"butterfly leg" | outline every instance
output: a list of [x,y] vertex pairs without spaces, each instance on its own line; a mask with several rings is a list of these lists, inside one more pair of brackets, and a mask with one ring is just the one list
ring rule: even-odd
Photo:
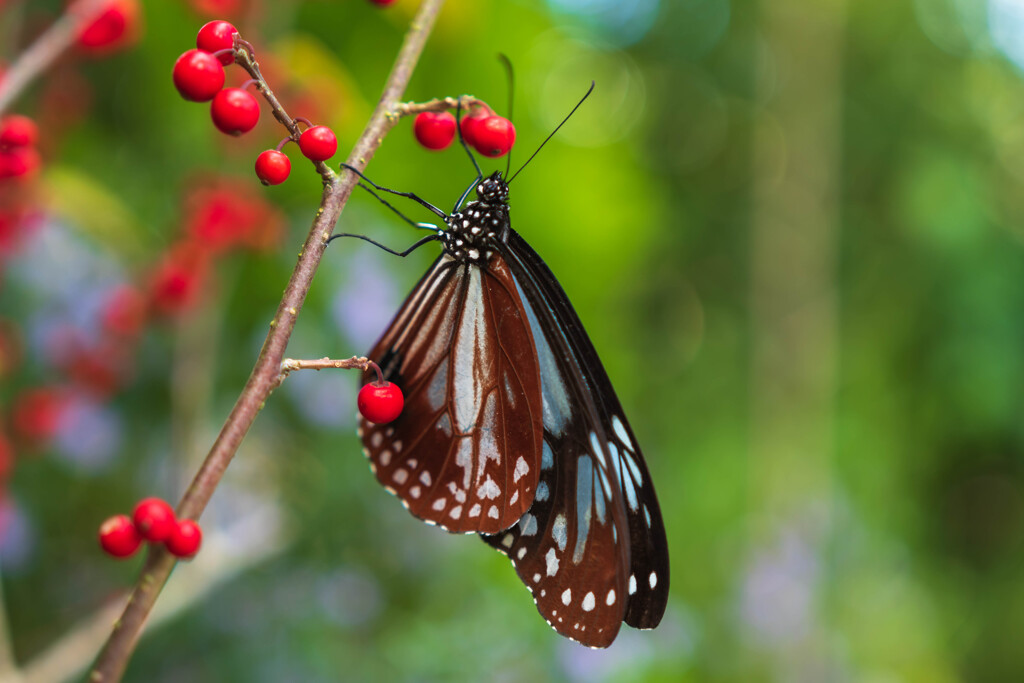
[[419,197],[415,193],[402,192],[393,190],[379,186],[367,178],[364,174],[354,167],[346,163],[342,163],[340,167],[351,171],[357,175],[375,190],[409,198],[423,206],[443,220],[448,217],[442,210]]
[[393,250],[386,246],[366,236],[362,235],[346,233],[338,233],[330,237],[327,241],[328,244],[337,238],[346,237],[353,237],[370,243],[391,254],[401,257],[405,257],[421,246],[427,243],[438,239],[438,234],[430,235],[419,240],[407,249],[401,252]]

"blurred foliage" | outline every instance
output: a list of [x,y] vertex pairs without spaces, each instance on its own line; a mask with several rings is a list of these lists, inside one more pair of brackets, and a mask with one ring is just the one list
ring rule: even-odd
[[[838,22],[837,81],[818,83],[800,45],[780,42],[761,5],[746,0],[482,2],[449,0],[410,85],[408,100],[472,93],[505,113],[508,87],[495,53],[506,53],[517,67],[514,169],[596,80],[595,94],[512,186],[512,222],[557,273],[601,354],[643,447],[662,502],[673,567],[670,609],[657,631],[624,630],[609,651],[593,652],[557,637],[540,619],[507,561],[472,538],[454,537],[414,521],[369,473],[353,430],[355,375],[321,372],[295,374],[268,402],[202,521],[207,529],[224,529],[266,504],[282,515],[281,548],[145,635],[127,674],[130,681],[445,680],[542,681],[1017,681],[1024,676],[1024,420],[1024,265],[1021,252],[1024,167],[1024,90],[1021,71],[999,49],[1024,37],[1024,21],[1007,24],[1009,1],[910,0],[778,5],[810,36],[823,13]],[[207,18],[186,2],[146,2],[144,32],[134,48],[102,59],[66,57],[19,101],[16,110],[36,115],[44,129],[41,224],[3,270],[0,316],[20,327],[22,358],[0,388],[5,413],[22,390],[62,380],[48,340],[67,321],[89,328],[101,293],[120,282],[144,279],[183,229],[188,189],[213,177],[240,178],[288,218],[276,249],[234,252],[216,261],[195,309],[144,330],[125,384],[63,438],[17,457],[0,522],[4,599],[16,658],[29,661],[134,579],[140,561],[112,562],[94,547],[99,521],[150,494],[177,500],[245,381],[318,202],[320,181],[289,144],[293,176],[280,187],[261,188],[252,173],[254,157],[284,135],[269,116],[243,138],[216,133],[203,106],[179,99],[169,69]],[[796,87],[806,108],[837,107],[834,150],[824,152],[836,189],[834,219],[807,228],[829,232],[835,257],[824,262],[836,334],[815,340],[835,362],[822,377],[830,423],[827,451],[796,454],[819,477],[781,512],[767,505],[761,474],[776,464],[755,461],[756,351],[772,332],[751,315],[757,243],[750,235],[763,207],[757,188],[801,162],[778,98]],[[368,2],[225,2],[289,111],[333,126],[340,136],[339,160],[362,130],[416,6],[407,0],[382,10]],[[400,260],[353,240],[329,249],[288,352],[290,357],[344,357],[365,352],[437,252],[431,246]],[[424,152],[404,121],[386,140],[366,172],[377,182],[449,207],[473,174],[461,152]],[[339,226],[401,248],[417,236],[365,194],[356,194]],[[0,3],[7,59],[51,20],[61,1]],[[231,542],[256,545],[274,530],[248,527]],[[803,276],[801,243],[792,243],[792,278]],[[758,163],[765,148],[778,152],[778,168]]]

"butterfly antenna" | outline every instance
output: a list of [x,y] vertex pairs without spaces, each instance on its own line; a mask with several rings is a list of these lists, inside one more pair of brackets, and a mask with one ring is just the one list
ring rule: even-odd
[[[514,83],[514,72],[512,64],[508,56],[503,53],[498,53],[498,58],[504,66],[506,70],[508,85],[508,96],[507,117],[510,122],[513,120]],[[512,150],[510,148],[507,158],[505,177],[508,177],[511,163]]]
[[595,86],[594,80],[592,82],[589,89],[581,99],[562,121],[548,136],[520,168],[508,179],[507,184],[511,184],[512,180],[526,167],[546,144],[571,117],[576,111],[591,94]]

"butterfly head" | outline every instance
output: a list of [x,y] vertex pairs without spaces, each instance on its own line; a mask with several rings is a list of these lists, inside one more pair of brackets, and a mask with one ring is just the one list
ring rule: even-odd
[[479,202],[486,205],[490,205],[507,204],[509,191],[508,186],[500,171],[495,171],[492,175],[480,182],[476,189],[477,197]]

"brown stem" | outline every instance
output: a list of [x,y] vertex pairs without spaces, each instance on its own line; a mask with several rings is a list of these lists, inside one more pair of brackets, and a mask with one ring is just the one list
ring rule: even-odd
[[[232,458],[263,404],[278,383],[287,344],[328,240],[357,180],[355,173],[339,177],[322,164],[325,187],[321,203],[251,375],[207,457],[178,506],[177,513],[180,518],[198,518],[206,506]],[[146,620],[175,563],[174,558],[160,547],[155,547],[148,557],[124,610],[96,661],[88,680],[105,683],[120,681]],[[377,150],[384,136],[398,120],[395,110],[409,80],[444,0],[424,0],[410,27],[375,111],[348,158],[348,163],[362,170]],[[275,116],[295,134],[294,120],[289,119],[268,89],[260,88],[274,109]],[[239,63],[250,65],[255,78],[262,79],[250,52],[237,56]]]
[[0,114],[2,114],[36,77],[44,71],[75,41],[79,27],[97,16],[109,4],[110,0],[76,0],[29,48],[22,52],[0,80]]

